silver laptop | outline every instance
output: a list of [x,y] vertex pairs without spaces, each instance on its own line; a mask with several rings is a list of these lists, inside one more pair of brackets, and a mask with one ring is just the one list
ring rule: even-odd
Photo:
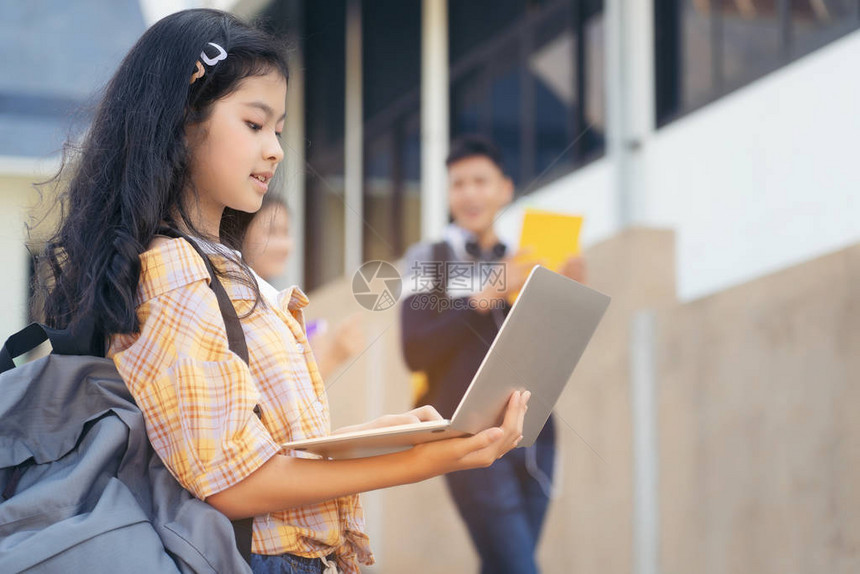
[[532,394],[524,421],[523,436],[520,447],[530,446],[535,441],[609,305],[610,297],[540,266],[536,266],[530,274],[519,296],[490,346],[489,350],[450,420],[431,421],[337,434],[321,438],[301,440],[283,444],[283,449],[305,451],[332,458],[352,458],[394,452],[425,442],[473,434],[501,424],[508,399],[514,390],[529,390]]

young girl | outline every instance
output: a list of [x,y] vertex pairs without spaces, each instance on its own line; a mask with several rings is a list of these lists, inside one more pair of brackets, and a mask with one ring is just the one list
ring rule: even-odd
[[[307,459],[278,448],[283,442],[330,433],[324,385],[305,337],[302,312],[308,298],[295,287],[272,296],[251,273],[238,251],[250,214],[258,209],[283,155],[278,136],[283,128],[288,71],[280,48],[270,36],[216,10],[191,10],[168,16],[149,29],[131,50],[109,84],[68,185],[65,217],[45,253],[53,276],[45,287],[45,314],[48,325],[65,329],[91,318],[108,340],[108,351],[146,418],[148,437],[162,460],[184,487],[231,518],[254,517],[252,569],[257,572],[332,572],[335,564],[344,572],[358,572],[358,563],[373,563],[356,493],[421,480],[452,471],[489,465],[519,442],[528,393],[513,393],[502,425],[469,437],[428,443],[396,454],[350,460]],[[209,256],[240,317],[250,357],[248,365],[229,349],[224,324],[205,264],[189,241],[195,241]],[[369,423],[367,427],[438,418],[436,411],[426,407]]]

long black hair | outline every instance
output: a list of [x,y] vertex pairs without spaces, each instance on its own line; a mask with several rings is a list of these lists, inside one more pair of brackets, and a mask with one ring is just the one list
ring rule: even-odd
[[[279,40],[223,11],[198,9],[171,14],[150,27],[129,52],[106,87],[90,129],[73,161],[67,156],[54,182],[69,181],[60,199],[62,221],[55,235],[48,241],[42,259],[47,269],[41,288],[45,323],[54,328],[73,327],[83,319],[92,320],[101,334],[138,332],[135,297],[140,273],[139,255],[147,248],[161,226],[186,230],[197,237],[206,238],[191,223],[182,194],[191,187],[188,174],[189,154],[185,139],[186,127],[206,120],[215,102],[237,90],[242,79],[276,72],[288,78],[285,47]],[[244,233],[253,215],[225,208],[218,238],[209,238],[233,249],[240,249]],[[211,41],[224,48],[229,56],[212,66],[204,64],[205,76],[189,83],[204,50],[210,58],[218,54]],[[259,293],[255,280],[242,259],[223,248],[223,254],[240,264],[240,275]]]

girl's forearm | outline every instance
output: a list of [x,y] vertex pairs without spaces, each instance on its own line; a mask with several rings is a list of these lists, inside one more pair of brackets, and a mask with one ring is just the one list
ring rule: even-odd
[[343,460],[324,460],[302,459],[281,455],[274,456],[256,471],[238,484],[207,498],[207,502],[232,519],[258,515],[333,499],[341,496],[420,481],[437,474],[430,471],[415,457],[414,448],[403,452],[373,457]]

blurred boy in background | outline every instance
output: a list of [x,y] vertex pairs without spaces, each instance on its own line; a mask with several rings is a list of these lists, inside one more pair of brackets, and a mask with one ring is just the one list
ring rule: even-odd
[[[490,141],[471,135],[454,143],[447,159],[449,208],[453,223],[446,228],[442,242],[415,244],[405,255],[404,289],[413,291],[402,304],[402,348],[408,368],[423,373],[427,381],[416,402],[433,405],[445,418],[450,418],[488,350],[511,306],[509,301],[518,293],[536,262],[524,252],[513,254],[511,246],[497,236],[494,225],[499,212],[513,200],[513,181],[505,174],[501,153]],[[551,416],[533,446],[517,449],[487,468],[457,472],[445,476],[450,492],[470,534],[481,560],[482,574],[526,574],[539,572],[534,558],[551,493],[555,453],[555,425]],[[561,273],[582,283],[586,277],[582,257],[572,257],[563,264]]]

